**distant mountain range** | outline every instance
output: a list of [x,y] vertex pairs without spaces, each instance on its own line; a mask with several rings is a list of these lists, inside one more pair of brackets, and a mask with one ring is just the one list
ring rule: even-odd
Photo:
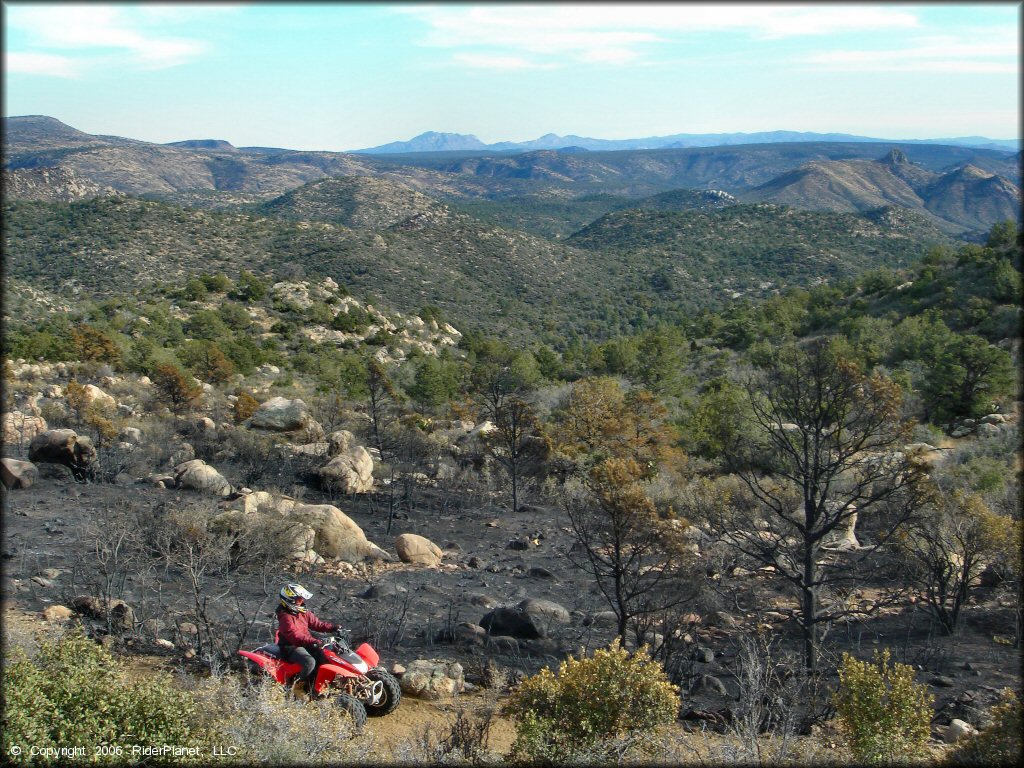
[[[776,141],[772,143],[606,151],[577,148],[508,152],[463,148],[455,152],[443,134],[433,134],[431,150],[410,154],[363,154],[288,150],[263,147],[238,148],[223,140],[206,139],[160,144],[113,136],[89,135],[48,116],[22,116],[3,119],[5,194],[16,199],[69,201],[121,194],[210,209],[257,211],[287,219],[322,218],[347,227],[386,226],[395,222],[394,211],[411,205],[429,216],[434,202],[443,201],[496,224],[556,238],[566,237],[601,215],[661,193],[674,193],[649,204],[664,210],[719,207],[737,202],[762,202],[809,210],[862,213],[893,204],[912,210],[950,234],[978,239],[996,222],[1020,216],[1020,152],[959,145],[905,142],[882,145],[874,141]],[[401,194],[372,180],[396,183],[408,191]],[[313,190],[303,186],[324,180],[333,180]],[[725,196],[699,197],[707,191]]]
[[[428,131],[407,141],[397,141],[370,148],[351,150],[357,154],[393,154],[456,151],[526,152],[539,150],[603,151],[672,148],[683,148],[751,144],[805,142],[872,142],[897,143],[897,140],[876,138],[839,133],[825,133],[782,131],[743,133],[687,134],[632,139],[612,140],[583,137],[574,135],[562,136],[550,133],[530,141],[486,144],[471,134],[445,133]],[[936,144],[985,148],[1011,152],[1020,149],[1019,139],[1004,140],[975,136],[939,139],[898,140],[898,143],[919,144]]]

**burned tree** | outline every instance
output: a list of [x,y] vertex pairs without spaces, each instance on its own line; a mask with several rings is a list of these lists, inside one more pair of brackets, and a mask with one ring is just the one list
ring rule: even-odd
[[[827,340],[817,340],[803,347],[790,346],[775,353],[767,366],[746,384],[746,400],[750,410],[750,430],[730,434],[724,455],[730,469],[738,475],[757,501],[752,514],[738,514],[730,520],[719,520],[725,539],[740,551],[773,569],[794,587],[801,601],[797,617],[803,636],[805,666],[810,672],[816,668],[820,625],[860,610],[837,603],[823,609],[823,597],[854,577],[854,565],[889,539],[917,509],[923,474],[913,460],[898,449],[908,441],[910,424],[900,416],[901,391],[895,383],[879,373],[867,374],[854,363],[843,358]],[[874,512],[880,524],[871,547],[860,549],[852,534],[855,521]],[[857,549],[855,558],[824,557],[830,549]],[[756,516],[764,516],[768,525],[759,525]]]

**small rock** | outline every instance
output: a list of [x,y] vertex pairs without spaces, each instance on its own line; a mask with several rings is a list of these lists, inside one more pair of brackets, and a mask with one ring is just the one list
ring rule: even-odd
[[540,566],[534,566],[527,571],[527,575],[534,578],[549,579],[554,579],[554,574],[549,570]]
[[518,551],[526,551],[529,547],[529,541],[522,539],[515,539],[509,541],[506,547],[506,549]]
[[396,662],[391,666],[391,672],[394,676],[399,677],[406,672],[406,668],[401,664]]
[[400,593],[406,592],[406,589],[390,582],[387,582],[373,585],[357,596],[362,599],[378,599],[392,597]]
[[726,627],[730,628],[739,626],[739,622],[735,617],[728,613],[723,611],[717,611],[711,614],[711,623],[722,627]]
[[32,576],[31,581],[45,588],[49,588],[53,586],[53,582],[40,576]]
[[498,605],[498,601],[492,597],[483,594],[475,593],[468,596],[470,604],[489,610],[496,607]]
[[487,637],[487,646],[495,653],[506,655],[511,655],[518,654],[520,650],[519,643],[517,639],[513,637],[501,635]]
[[953,744],[965,737],[971,737],[977,735],[978,731],[974,726],[960,719],[953,719],[946,731],[944,739],[947,743]]
[[159,638],[154,640],[154,644],[159,647],[165,649],[170,650],[174,650],[174,645],[170,640]]
[[704,663],[712,663],[715,658],[715,654],[713,650],[708,648],[700,648],[697,652],[697,661]]
[[196,651],[192,648],[188,648],[183,654],[185,659],[193,659],[196,655]]
[[477,556],[472,556],[467,562],[467,566],[474,569],[481,569],[484,565],[483,561]]
[[951,678],[941,675],[937,675],[928,680],[929,684],[939,687],[954,687],[955,683]]

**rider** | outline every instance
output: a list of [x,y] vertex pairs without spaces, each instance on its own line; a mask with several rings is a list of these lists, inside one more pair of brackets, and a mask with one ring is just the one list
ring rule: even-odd
[[330,633],[338,630],[340,625],[321,620],[306,608],[305,603],[313,595],[298,583],[288,583],[280,591],[280,603],[277,610],[278,628],[278,642],[281,648],[281,658],[288,662],[303,666],[295,679],[295,685],[304,684],[311,696],[315,695],[314,687],[315,675],[319,665],[325,662],[322,647],[322,641],[313,636],[310,631]]

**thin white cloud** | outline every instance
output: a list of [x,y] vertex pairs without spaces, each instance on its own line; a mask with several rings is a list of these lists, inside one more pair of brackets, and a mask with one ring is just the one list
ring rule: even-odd
[[916,16],[907,10],[858,6],[754,5],[650,5],[634,4],[594,5],[554,4],[535,6],[416,6],[396,9],[425,21],[429,29],[424,44],[447,48],[480,48],[512,55],[561,57],[561,64],[575,61],[621,63],[636,62],[650,46],[677,41],[688,33],[735,32],[762,39],[882,30],[911,29],[920,25]]
[[467,53],[457,53],[453,58],[458,63],[472,68],[483,69],[506,70],[511,71],[529,69],[540,69],[551,68],[551,65],[535,62],[522,57]]
[[5,68],[8,73],[27,74],[66,78],[76,78],[80,74],[73,60],[63,56],[48,54],[21,52],[6,52],[4,56]]
[[[171,35],[167,30],[172,22],[189,18],[177,13],[179,9],[166,6],[130,6],[63,4],[59,5],[12,5],[7,8],[9,26],[23,35],[25,41],[16,58],[43,61],[48,57],[58,57],[83,64],[96,64],[101,61],[95,55],[101,51],[106,62],[152,69],[171,67],[193,60],[204,52],[206,47],[201,40]],[[41,67],[36,73],[61,76],[59,66],[50,71]],[[213,12],[223,10],[214,6]]]
[[802,61],[815,67],[832,71],[863,72],[919,72],[987,74],[1019,74],[1019,42],[1001,29],[999,34],[980,36],[969,33],[961,39],[948,36],[923,37],[912,40],[903,48],[882,50],[831,50],[809,55]]

